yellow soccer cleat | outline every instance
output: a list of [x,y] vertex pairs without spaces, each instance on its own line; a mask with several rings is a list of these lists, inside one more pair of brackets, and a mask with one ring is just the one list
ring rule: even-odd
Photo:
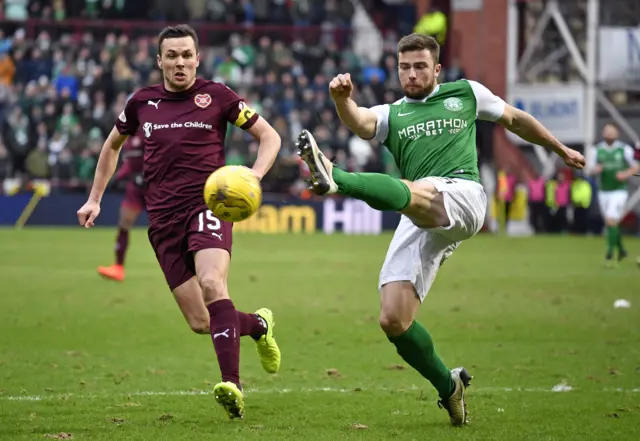
[[266,334],[262,335],[257,341],[256,339],[257,350],[261,363],[265,371],[269,373],[276,373],[279,369],[281,362],[281,352],[273,335],[273,330],[275,323],[272,311],[266,308],[261,308],[254,313],[264,320],[267,330]]
[[244,415],[244,405],[243,392],[233,383],[228,381],[226,382],[222,382],[215,385],[213,390],[216,401],[222,406],[227,413],[230,419],[238,418],[242,419]]

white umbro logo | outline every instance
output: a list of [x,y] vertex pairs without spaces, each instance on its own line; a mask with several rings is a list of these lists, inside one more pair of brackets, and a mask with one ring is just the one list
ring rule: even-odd
[[149,105],[153,105],[158,111],[158,107],[161,100],[156,101],[158,102],[153,102],[152,100],[148,100],[147,104]]
[[406,113],[398,113],[398,116],[406,116],[411,114],[416,112],[414,111]]

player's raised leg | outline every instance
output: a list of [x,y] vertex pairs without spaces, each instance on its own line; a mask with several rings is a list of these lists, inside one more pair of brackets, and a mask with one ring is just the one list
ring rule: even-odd
[[375,173],[351,173],[341,170],[333,165],[320,151],[312,134],[305,129],[299,136],[297,145],[300,150],[300,155],[307,164],[311,173],[311,190],[320,195],[337,193],[364,201],[373,208],[382,211],[397,211],[407,215],[425,228],[447,227],[449,223],[445,208],[444,197],[433,180],[441,179],[444,183],[447,178],[431,178],[414,182],[394,178],[388,175]]
[[115,262],[111,265],[98,267],[97,270],[100,275],[111,280],[122,281],[125,279],[125,270],[124,268],[126,255],[129,244],[129,235],[130,229],[134,226],[137,219],[143,208],[129,204],[123,203],[120,208],[119,224],[118,229],[118,233],[116,237],[115,254]]
[[321,195],[337,193],[363,200],[376,209],[383,211],[401,211],[409,204],[411,197],[410,191],[406,184],[399,180],[383,174],[371,173],[349,173],[336,168],[323,154],[318,147],[313,135],[307,130],[303,130],[298,137],[297,146],[301,157],[310,168],[311,190],[315,193]]

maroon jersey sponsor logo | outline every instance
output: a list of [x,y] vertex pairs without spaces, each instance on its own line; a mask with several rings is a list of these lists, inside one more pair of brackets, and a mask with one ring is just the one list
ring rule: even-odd
[[177,122],[163,124],[159,124],[145,123],[143,127],[144,134],[146,138],[150,138],[154,132],[161,130],[170,129],[174,130],[177,129],[196,129],[213,130],[214,126],[210,124],[199,121],[188,121],[183,123]]

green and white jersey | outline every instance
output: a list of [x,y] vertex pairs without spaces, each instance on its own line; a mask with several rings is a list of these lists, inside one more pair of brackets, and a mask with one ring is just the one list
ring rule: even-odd
[[455,82],[440,84],[426,99],[416,100],[405,97],[392,104],[381,105],[370,108],[378,116],[375,139],[385,145],[392,154],[401,173],[404,178],[413,181],[429,176],[463,178],[479,182],[479,175],[476,145],[476,119],[496,121],[503,115],[506,103],[478,82],[467,80],[460,80]]
[[595,146],[589,159],[588,169],[592,169],[597,165],[602,165],[602,171],[599,177],[599,186],[601,191],[606,191],[627,190],[627,181],[620,181],[616,178],[616,174],[629,168],[636,165],[634,157],[634,149],[626,143],[616,140],[610,145],[602,141]]

